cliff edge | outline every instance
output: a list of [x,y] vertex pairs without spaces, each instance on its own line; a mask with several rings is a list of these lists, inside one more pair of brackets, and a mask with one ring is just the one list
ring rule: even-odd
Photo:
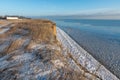
[[[100,65],[97,61],[92,58],[93,59],[89,59],[92,57],[85,58],[86,52],[83,50],[77,45],[77,49],[74,44],[76,44],[71,38],[60,29],[58,27],[56,30],[56,25],[55,23],[48,20],[34,20],[25,19],[21,20],[12,20],[4,21],[0,22],[0,71],[0,80],[118,80],[115,76],[108,71],[106,69],[102,68],[95,67],[95,65]],[[101,74],[95,72],[96,68],[98,71],[102,71]],[[76,51],[82,55],[72,55],[77,52]],[[93,63],[88,63],[90,62],[89,60],[93,61]],[[101,76],[103,75],[107,75],[107,77]],[[75,51],[72,51],[74,47]],[[84,56],[83,52],[85,52]],[[106,74],[110,74],[110,76],[108,75]],[[78,59],[79,61],[75,60]],[[93,67],[90,66],[92,65]],[[102,67],[104,66],[99,66]]]

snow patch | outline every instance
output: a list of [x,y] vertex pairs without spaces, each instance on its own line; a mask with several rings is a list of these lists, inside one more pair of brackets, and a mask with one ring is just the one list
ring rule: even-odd
[[1,30],[0,33],[1,34],[2,34],[8,31],[10,28],[5,28]]
[[30,53],[23,53],[25,54],[18,55],[13,57],[14,61],[15,60],[21,61],[19,62],[25,61],[25,62],[33,59],[34,57],[35,56]]

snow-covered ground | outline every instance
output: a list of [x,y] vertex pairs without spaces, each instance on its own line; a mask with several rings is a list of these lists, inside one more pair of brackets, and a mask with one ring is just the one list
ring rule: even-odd
[[10,28],[4,28],[0,30],[0,34],[2,34],[8,31]]
[[[4,53],[3,57],[1,54],[0,59],[0,80],[32,80],[30,79],[35,80],[47,80],[51,79],[60,74],[57,69],[59,68],[59,69],[63,67],[64,66],[63,62],[59,59],[59,55],[56,60],[55,58],[54,61],[51,57],[51,55],[55,56],[55,51],[60,51],[60,48],[58,46],[47,44],[34,44],[30,45],[29,49],[31,50],[29,50],[25,49],[25,46],[29,44],[30,44],[30,37],[28,41],[28,39],[18,38],[19,39],[15,39],[15,41],[16,43],[17,41],[17,46],[16,50],[13,51],[7,54],[8,53]],[[0,50],[1,50],[0,52],[3,53],[6,47],[10,46],[9,41],[5,41],[5,43],[0,46],[1,47]],[[14,40],[14,39],[10,39],[10,41],[14,41]]]
[[[70,80],[119,80],[103,66],[98,62],[88,53],[83,49],[74,41],[63,31],[61,29],[57,28],[57,37],[58,41],[54,43],[49,43],[41,42],[39,43],[33,40],[31,36],[33,35],[28,36],[29,30],[23,29],[22,29],[15,27],[15,30],[13,30],[12,34],[8,34],[4,33],[0,35],[0,80],[67,80],[65,79]],[[15,31],[19,31],[22,33],[16,34],[15,34]],[[13,28],[10,28],[11,32],[12,31],[11,29]]]
[[10,28],[8,25],[11,23],[7,22],[5,23],[7,24],[1,25],[0,26],[0,34],[2,34],[8,31]]
[[[10,32],[8,29],[8,32],[0,35],[0,80],[63,80],[67,79],[70,80],[70,79],[74,80],[75,76],[77,77],[75,78],[80,78],[79,80],[82,78],[86,79],[88,78],[84,76],[84,77],[80,74],[77,73],[82,73],[83,75],[82,71],[80,72],[79,72],[81,68],[76,64],[74,60],[69,57],[65,57],[61,54],[63,54],[67,53],[67,50],[62,48],[58,41],[55,38],[56,42],[49,42],[45,43],[44,41],[40,42],[39,43],[32,39],[31,35],[28,36],[29,30],[27,30],[23,28],[22,29],[15,26],[10,26]],[[20,31],[20,33],[19,34],[15,33],[17,32]],[[89,74],[89,75],[93,77],[93,75]],[[35,40],[37,38],[36,36]],[[28,25],[29,27],[29,24]],[[14,28],[16,29],[13,29]],[[76,75],[77,74],[79,75]]]

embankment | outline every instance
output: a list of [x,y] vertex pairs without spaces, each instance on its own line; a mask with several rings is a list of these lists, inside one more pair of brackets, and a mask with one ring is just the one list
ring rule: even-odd
[[52,22],[47,20],[13,20],[8,22],[12,23],[8,26],[3,26],[5,27],[9,27],[9,30],[5,32],[0,34],[0,80],[119,80],[111,73],[99,63],[76,43],[63,31],[61,29],[57,28],[57,33],[56,31],[56,27],[55,23]]
[[105,80],[120,80],[108,70],[95,59],[86,51],[81,47],[73,40],[67,35],[64,31],[57,27],[57,39],[60,41],[64,48],[68,50],[68,51],[72,56],[75,61],[76,62],[78,62],[76,63],[83,67],[89,72],[94,75],[98,76],[100,78],[98,79]]

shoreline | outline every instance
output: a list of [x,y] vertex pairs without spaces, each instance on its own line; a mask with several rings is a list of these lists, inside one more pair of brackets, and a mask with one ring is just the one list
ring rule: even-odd
[[101,79],[106,80],[119,80],[116,76],[107,69],[100,63],[94,58],[84,49],[80,46],[73,40],[67,35],[68,34],[64,32],[64,31],[57,27],[57,38],[61,43],[64,47],[65,48],[67,48],[70,53],[71,51],[71,55],[75,58],[73,59],[76,59],[77,62],[89,71],[94,74],[100,77]]
[[[55,25],[55,24],[48,21],[47,22],[42,20],[38,21],[30,20],[32,21],[19,21],[16,21],[8,27],[12,27],[10,30],[2,34],[1,33],[1,42],[2,41],[4,41],[5,42],[1,44],[1,52],[4,52],[1,56],[0,60],[2,64],[0,65],[0,69],[2,72],[0,76],[2,75],[6,75],[3,77],[7,79],[7,77],[6,77],[9,72],[6,70],[4,72],[4,69],[8,68],[8,70],[10,69],[14,72],[15,70],[14,69],[17,69],[15,73],[9,75],[11,78],[17,74],[23,69],[21,68],[25,68],[25,64],[34,64],[34,66],[28,67],[27,66],[27,71],[23,71],[23,73],[21,74],[19,74],[19,76],[24,75],[24,78],[26,78],[30,79],[26,76],[30,76],[30,74],[28,75],[24,74],[28,71],[29,74],[30,69],[32,69],[37,66],[43,66],[40,64],[36,65],[37,60],[38,61],[41,62],[47,59],[47,62],[52,62],[52,65],[51,63],[43,65],[48,69],[39,73],[39,75],[33,75],[36,76],[34,79],[36,78],[45,76],[45,78],[49,78],[46,76],[49,75],[49,77],[51,73],[49,72],[52,70],[57,70],[57,68],[64,71],[62,74],[65,73],[70,73],[71,75],[68,74],[68,76],[72,77],[70,79],[75,78],[72,76],[75,76],[77,80],[78,78],[81,80],[87,79],[90,80],[120,80],[103,66],[95,59],[85,50],[80,46],[70,37],[63,31]],[[48,68],[46,66],[45,65],[50,65],[56,68],[53,69]],[[17,63],[11,64],[11,62],[14,62],[17,61]],[[20,67],[19,64],[22,62],[23,63]],[[64,75],[63,78],[69,78]],[[6,50],[7,46],[11,46],[10,47]],[[42,53],[41,53],[41,50],[46,52]],[[16,77],[20,79],[23,77],[18,77],[18,76]],[[34,72],[31,71],[31,73],[36,73],[36,71]],[[49,54],[50,51],[49,50],[50,50],[53,52]],[[34,25],[37,28],[33,28]],[[40,34],[45,34],[40,36],[39,37]],[[53,37],[48,37],[47,35],[51,36]],[[18,67],[19,65],[19,69],[16,67],[17,65]],[[42,32],[38,34],[37,33],[37,32]],[[11,68],[10,66],[14,67],[15,68]],[[43,25],[41,27],[40,23],[41,24]],[[30,33],[34,33],[35,34],[30,34]],[[6,54],[4,53],[8,53],[9,54]],[[46,68],[43,68],[43,69],[44,70]],[[44,31],[48,30],[47,31],[47,32]],[[6,39],[4,40],[2,40],[2,39]],[[10,58],[9,59],[9,60],[6,59]],[[51,72],[54,73],[54,71]],[[32,74],[31,78],[33,76]],[[36,25],[37,24],[38,24],[40,25]],[[39,58],[36,57],[41,57]],[[35,57],[36,59],[34,60]],[[16,32],[17,30],[17,34]],[[31,61],[32,59],[32,63]]]

